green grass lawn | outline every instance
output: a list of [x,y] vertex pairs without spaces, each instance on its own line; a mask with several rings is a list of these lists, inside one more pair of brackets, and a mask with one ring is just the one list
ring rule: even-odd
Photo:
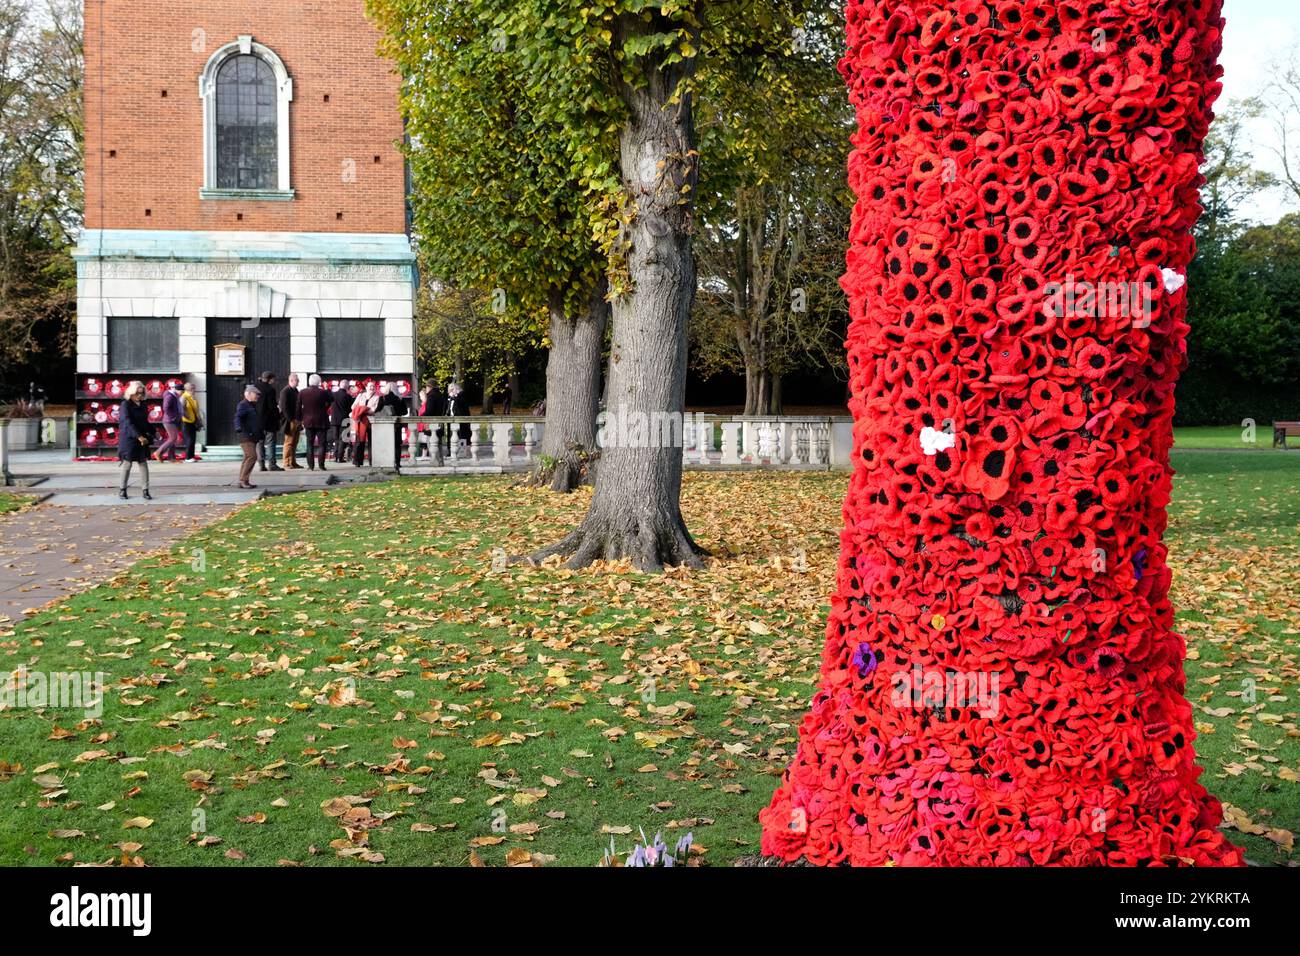
[[4,491],[0,491],[0,515],[6,514],[18,511],[25,507],[29,504],[29,500],[26,496]]
[[[408,480],[266,500],[0,636],[6,670],[105,671],[111,688],[100,719],[65,710],[0,712],[0,864],[110,861],[135,856],[152,865],[323,864],[377,860],[414,865],[534,860],[594,865],[611,839],[625,852],[638,826],[671,842],[691,829],[714,866],[756,850],[759,812],[787,761],[817,676],[827,594],[832,590],[845,475],[803,474],[688,475],[683,508],[698,538],[719,557],[706,571],[659,575],[503,566],[503,558],[561,535],[584,511],[587,498],[512,488],[508,479]],[[1169,537],[1175,560],[1175,594],[1192,647],[1188,691],[1197,707],[1207,784],[1264,835],[1231,834],[1258,862],[1286,862],[1282,833],[1300,825],[1295,645],[1300,612],[1294,597],[1300,456],[1176,455],[1180,471]],[[1256,703],[1241,697],[1249,677]]]
[[1231,833],[1253,862],[1291,862],[1292,833],[1300,829],[1300,728],[1297,724],[1297,684],[1300,680],[1300,595],[1297,590],[1300,557],[1300,457],[1281,452],[1265,455],[1191,453],[1173,455],[1177,476],[1167,538],[1175,574],[1172,595],[1189,649],[1187,694],[1196,709],[1198,737],[1196,747],[1206,771],[1204,782],[1221,800],[1244,811],[1254,829],[1270,829],[1268,837]]
[[[1272,447],[1273,435],[1271,422],[1256,423],[1253,434],[1246,428],[1237,425],[1180,427],[1175,429],[1175,447],[1179,449],[1237,449],[1274,451]],[[1291,439],[1292,447],[1300,444],[1296,439]],[[1279,448],[1274,452],[1280,454],[1284,451]]]

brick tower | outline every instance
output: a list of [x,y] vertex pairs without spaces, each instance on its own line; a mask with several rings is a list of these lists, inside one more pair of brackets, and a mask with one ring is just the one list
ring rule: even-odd
[[[88,405],[112,380],[187,377],[196,382],[207,425],[207,444],[232,443],[231,414],[244,382],[266,371],[306,374],[412,383],[415,268],[406,226],[406,183],[397,77],[376,52],[378,33],[365,17],[363,0],[113,0],[85,0],[86,227],[77,249],[79,446],[96,424]],[[216,368],[216,345],[244,345],[243,369]]]

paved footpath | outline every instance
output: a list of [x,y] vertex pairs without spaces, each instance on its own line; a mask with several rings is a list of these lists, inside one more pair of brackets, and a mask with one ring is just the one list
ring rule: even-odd
[[218,520],[235,510],[233,505],[170,505],[165,508],[142,508],[129,505],[99,507],[91,511],[83,506],[65,506],[43,503],[0,517],[0,629],[52,601],[96,585],[151,553],[161,550],[196,530]]
[[133,476],[129,502],[117,497],[117,466],[115,462],[70,462],[66,452],[37,451],[13,453],[11,467],[21,486],[6,490],[43,496],[46,500],[15,513],[0,516],[0,630],[48,603],[101,583],[147,555],[168,548],[178,540],[267,494],[280,494],[323,489],[331,485],[383,480],[386,476],[366,469],[332,465],[326,474],[306,470],[254,473],[255,491],[236,488],[237,462],[213,460],[190,464],[172,463],[151,465],[153,502],[142,499],[137,476]]

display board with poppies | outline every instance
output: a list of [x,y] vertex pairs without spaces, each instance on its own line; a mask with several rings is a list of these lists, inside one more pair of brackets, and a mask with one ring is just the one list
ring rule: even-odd
[[1219,0],[1088,0],[913,2],[854,0],[847,6],[848,52],[841,66],[859,119],[848,174],[857,196],[844,281],[852,312],[848,341],[856,451],[819,689],[799,729],[796,755],[762,818],[764,854],[821,865],[1240,865],[1242,855],[1218,830],[1222,809],[1197,780],[1192,711],[1184,695],[1184,642],[1174,631],[1165,545],[1175,381],[1186,360],[1185,272],[1194,250],[1190,229],[1198,214],[1199,160],[1217,92],[1222,23]]
[[141,381],[147,391],[145,401],[150,422],[157,426],[154,441],[155,446],[161,444],[163,437],[162,420],[163,416],[162,399],[164,392],[175,383],[184,384],[185,378],[177,372],[133,377],[124,375],[78,375],[76,390],[75,450],[77,459],[84,461],[105,461],[117,459],[118,425],[121,407],[127,387],[132,380]]

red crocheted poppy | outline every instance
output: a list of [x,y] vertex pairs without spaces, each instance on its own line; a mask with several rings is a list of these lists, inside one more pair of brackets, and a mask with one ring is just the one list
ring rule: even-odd
[[1031,243],[1038,237],[1040,229],[1038,222],[1033,218],[1026,216],[1021,216],[1011,221],[1006,240],[1013,246],[1022,247]]
[[1070,204],[1083,204],[1091,201],[1097,195],[1097,185],[1093,178],[1085,173],[1067,169],[1059,178],[1059,194],[1061,201]]
[[1096,379],[1101,378],[1108,374],[1112,367],[1111,353],[1097,342],[1084,339],[1076,347],[1072,359],[1072,363],[1082,377],[1086,379]]
[[1006,448],[999,448],[990,438],[978,437],[971,441],[965,457],[962,476],[967,488],[989,500],[997,500],[1007,493],[1014,462],[1014,451]]
[[1103,62],[1097,66],[1089,73],[1088,80],[1089,88],[1103,99],[1113,99],[1118,95],[1122,80],[1122,70],[1115,64],[1108,62]]
[[926,49],[932,49],[949,36],[953,31],[955,20],[953,13],[947,10],[938,10],[929,15],[923,23],[919,39],[920,46]]

